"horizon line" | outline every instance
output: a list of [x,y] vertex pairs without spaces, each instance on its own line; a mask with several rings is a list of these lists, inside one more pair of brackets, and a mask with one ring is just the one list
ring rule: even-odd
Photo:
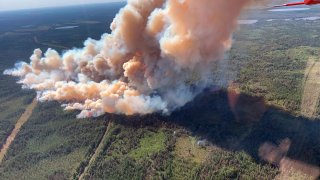
[[113,0],[115,1],[107,2],[103,2],[89,3],[91,2],[85,3],[76,4],[64,5],[48,6],[37,7],[29,8],[14,9],[10,9],[0,10],[0,13],[13,12],[29,10],[36,10],[56,8],[73,7],[88,5],[95,5],[104,4],[119,3],[123,3],[127,1],[125,0],[120,0],[122,1]]

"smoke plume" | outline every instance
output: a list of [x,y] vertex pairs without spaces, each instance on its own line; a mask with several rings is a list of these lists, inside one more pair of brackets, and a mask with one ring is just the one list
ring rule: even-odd
[[110,27],[112,34],[103,34],[100,40],[87,39],[82,49],[75,49],[69,50],[62,54],[50,48],[44,53],[39,49],[34,50],[30,63],[21,62],[16,64],[14,69],[6,70],[4,74],[20,77],[19,83],[25,88],[36,90],[40,101],[61,101],[66,110],[81,110],[79,118],[86,117],[99,116],[105,113],[119,113],[128,115],[137,114],[146,114],[154,112],[170,113],[175,109],[184,105],[193,98],[207,86],[213,82],[210,78],[210,64],[222,58],[224,52],[230,48],[232,41],[231,36],[237,25],[238,16],[249,0],[128,0],[127,4],[116,16]]

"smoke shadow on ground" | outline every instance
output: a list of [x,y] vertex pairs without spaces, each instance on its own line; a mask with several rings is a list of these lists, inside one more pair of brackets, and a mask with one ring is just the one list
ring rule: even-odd
[[175,112],[171,116],[174,122],[190,130],[193,134],[207,139],[213,144],[231,151],[245,151],[258,161],[260,161],[259,151],[265,143],[271,143],[275,145],[281,145],[284,140],[290,140],[290,147],[285,153],[288,158],[292,159],[316,166],[320,166],[320,121],[307,119],[303,117],[295,116],[276,107],[266,105],[263,98],[250,96],[245,94],[239,94],[235,103],[230,101],[230,92],[224,91],[220,91],[215,93],[204,93],[198,96],[195,100],[179,110]]
[[[256,161],[261,163],[267,161],[275,165],[280,166],[280,161],[284,156],[288,159],[315,167],[320,167],[320,120],[312,120],[302,117],[293,115],[278,108],[267,105],[262,97],[256,97],[227,90],[217,90],[211,91],[210,89],[197,96],[194,100],[178,110],[174,112],[169,116],[164,116],[160,114],[154,114],[142,116],[133,116],[115,115],[107,114],[106,119],[111,118],[119,123],[137,128],[149,126],[159,127],[162,124],[168,124],[173,127],[177,126],[181,126],[190,131],[193,135],[207,140],[214,145],[230,151],[244,151],[253,157]],[[260,156],[275,156],[272,159]],[[266,150],[269,154],[265,154]]]

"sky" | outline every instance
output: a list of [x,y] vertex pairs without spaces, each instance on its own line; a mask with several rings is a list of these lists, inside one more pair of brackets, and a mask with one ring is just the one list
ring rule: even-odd
[[16,10],[21,9],[28,9],[46,7],[65,6],[73,5],[88,4],[97,3],[116,2],[120,2],[125,0],[0,0],[0,11]]
[[[0,11],[1,11],[24,9],[38,8],[45,7],[65,6],[74,5],[87,4],[98,3],[115,2],[119,2],[124,1],[126,0],[0,0]],[[286,2],[299,1],[303,1],[301,0],[273,0],[276,2]]]

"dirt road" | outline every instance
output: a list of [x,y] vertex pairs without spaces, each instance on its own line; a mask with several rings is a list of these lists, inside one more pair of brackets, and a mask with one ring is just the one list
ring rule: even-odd
[[91,158],[88,164],[85,168],[81,175],[80,174],[79,180],[83,180],[85,175],[86,175],[90,167],[95,161],[99,154],[101,154],[102,150],[103,150],[104,144],[107,138],[109,130],[112,126],[113,124],[110,120],[108,124],[108,125],[103,137],[100,142],[94,153]]
[[317,112],[317,108],[319,103],[320,95],[320,62],[316,61],[316,59],[314,58],[310,58],[307,64],[304,80],[303,82],[304,84],[303,88],[304,88],[302,97],[301,108],[301,114],[309,118],[315,118],[315,116]]
[[15,127],[11,133],[7,138],[5,143],[2,148],[0,152],[0,166],[10,146],[19,132],[21,128],[28,120],[32,114],[33,111],[37,104],[37,100],[35,98],[32,103],[29,105],[27,107],[25,111],[21,116],[15,125]]

